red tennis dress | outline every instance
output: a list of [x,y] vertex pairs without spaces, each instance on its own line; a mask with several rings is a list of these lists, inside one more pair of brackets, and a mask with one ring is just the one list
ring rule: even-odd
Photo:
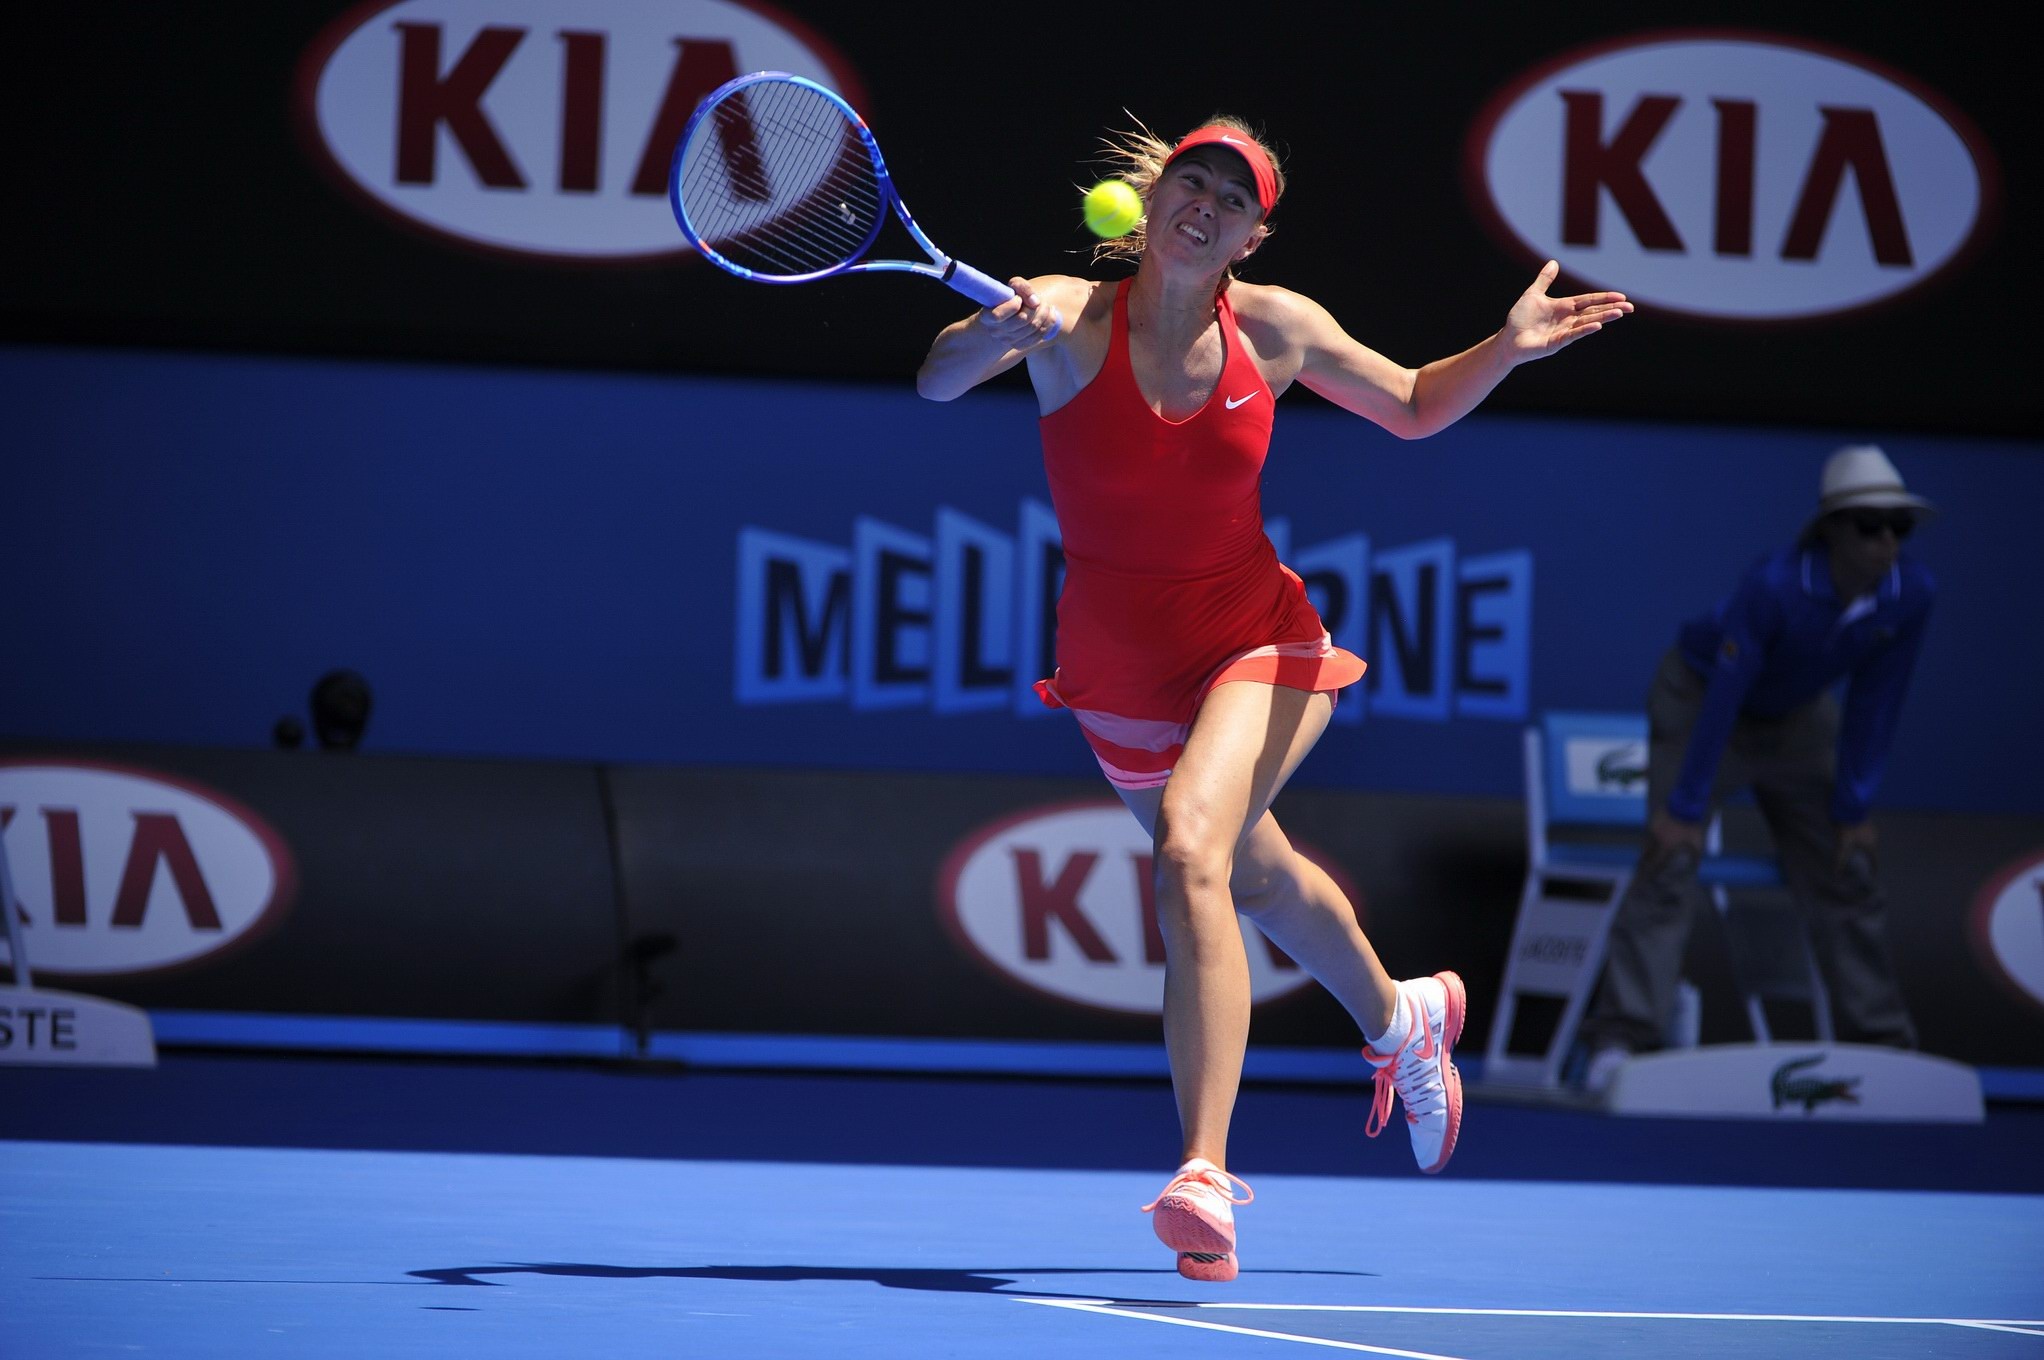
[[1137,386],[1128,350],[1127,284],[1120,284],[1113,305],[1109,350],[1101,371],[1074,399],[1039,421],[1049,486],[1062,534],[1067,576],[1058,602],[1057,673],[1035,686],[1046,705],[1071,709],[1109,780],[1123,788],[1157,788],[1169,778],[1203,698],[1218,683],[1250,681],[1310,691],[1335,691],[1361,678],[1366,663],[1332,643],[1299,578],[1278,562],[1260,516],[1260,482],[1274,419],[1273,395],[1243,345],[1225,290],[1216,311],[1226,355],[1220,380],[1204,407],[1183,421],[1169,421],[1151,409]]

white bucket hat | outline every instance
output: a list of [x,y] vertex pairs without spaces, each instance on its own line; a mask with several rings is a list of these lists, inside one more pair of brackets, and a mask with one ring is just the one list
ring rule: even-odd
[[1857,508],[1906,508],[1927,516],[1936,512],[1931,502],[1907,491],[1899,472],[1879,446],[1853,445],[1838,449],[1825,461],[1820,482],[1820,503],[1810,527],[1832,512]]

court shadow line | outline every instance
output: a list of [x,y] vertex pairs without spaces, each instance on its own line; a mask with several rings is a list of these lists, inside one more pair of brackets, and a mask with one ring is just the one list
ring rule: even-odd
[[[920,1267],[765,1265],[723,1265],[652,1267],[556,1262],[437,1268],[406,1272],[410,1277],[440,1285],[495,1287],[502,1282],[481,1276],[542,1275],[608,1279],[688,1279],[769,1283],[830,1282],[868,1282],[890,1289],[1092,1301],[1116,1305],[1170,1308],[1194,1306],[1187,1301],[1121,1297],[1105,1298],[1097,1291],[1075,1294],[1009,1287],[1042,1276],[1174,1275],[1171,1270],[1056,1267],[947,1269]],[[1241,1279],[1316,1276],[1375,1277],[1375,1272],[1315,1270],[1243,1270]]]

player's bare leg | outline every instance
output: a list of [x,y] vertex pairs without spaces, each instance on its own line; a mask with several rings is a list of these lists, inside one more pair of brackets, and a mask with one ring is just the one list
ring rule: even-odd
[[1324,730],[1333,707],[1329,696],[1247,682],[1221,684],[1205,699],[1175,768],[1147,821],[1155,843],[1158,916],[1167,956],[1163,1022],[1184,1139],[1183,1155],[1226,1167],[1226,1141],[1246,1045],[1250,1004],[1249,974],[1231,887],[1237,848]]
[[[1369,1132],[1382,1129],[1394,1087],[1405,1096],[1415,1153],[1424,1169],[1438,1171],[1452,1154],[1460,1123],[1459,1081],[1447,1054],[1459,1034],[1463,1006],[1460,979],[1446,973],[1400,985],[1389,976],[1356,919],[1353,905],[1328,874],[1293,848],[1268,807],[1324,731],[1333,706],[1329,696],[1245,683],[1221,686],[1210,696],[1170,782],[1160,791],[1123,791],[1124,800],[1157,842],[1158,908],[1167,946],[1165,1028],[1188,1159],[1204,1159],[1221,1168],[1248,1034],[1248,968],[1230,915],[1238,910],[1312,975],[1348,1010],[1370,1046],[1364,1053],[1380,1070],[1379,1090]],[[1216,827],[1239,810],[1242,832],[1226,853],[1217,847]],[[1174,935],[1186,941],[1173,952]]]

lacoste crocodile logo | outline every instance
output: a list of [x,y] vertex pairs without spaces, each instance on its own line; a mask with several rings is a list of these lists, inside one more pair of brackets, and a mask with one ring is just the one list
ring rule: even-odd
[[1806,1114],[1813,1113],[1819,1104],[1835,1101],[1856,1105],[1860,1102],[1856,1090],[1861,1077],[1846,1077],[1824,1080],[1794,1074],[1823,1062],[1827,1055],[1818,1054],[1784,1063],[1772,1074],[1770,1085],[1774,1109],[1780,1109],[1787,1105],[1801,1104]]
[[1615,785],[1622,791],[1630,792],[1632,785],[1646,778],[1647,770],[1639,761],[1637,747],[1626,746],[1613,749],[1600,756],[1596,764],[1596,775],[1599,786]]

